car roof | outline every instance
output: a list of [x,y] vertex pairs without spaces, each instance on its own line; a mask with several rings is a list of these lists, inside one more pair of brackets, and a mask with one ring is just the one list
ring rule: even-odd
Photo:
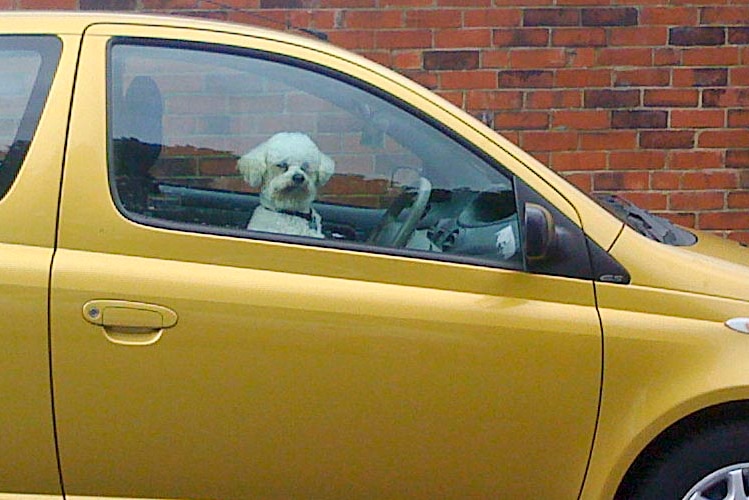
[[[219,32],[243,34],[265,38],[293,41],[293,39],[304,40],[304,44],[320,42],[317,38],[308,37],[272,29],[227,21],[218,21],[186,16],[90,11],[5,11],[0,13],[0,33],[75,34],[80,34],[88,27],[95,24],[125,24],[188,28]],[[325,43],[328,48],[333,46]]]

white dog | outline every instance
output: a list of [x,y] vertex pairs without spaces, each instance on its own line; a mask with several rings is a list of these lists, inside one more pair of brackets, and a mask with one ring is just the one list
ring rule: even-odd
[[334,172],[334,161],[322,152],[308,136],[302,133],[283,132],[276,134],[241,157],[238,162],[238,168],[246,181],[253,187],[261,186],[260,199],[261,205],[256,208],[246,228],[253,230],[323,238],[321,216],[311,206],[317,194],[317,189],[328,181]]

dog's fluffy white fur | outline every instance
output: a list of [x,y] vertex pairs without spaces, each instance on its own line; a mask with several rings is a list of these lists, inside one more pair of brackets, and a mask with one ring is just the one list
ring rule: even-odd
[[246,181],[253,187],[261,186],[260,197],[261,205],[256,208],[246,228],[253,230],[324,238],[321,228],[321,217],[311,206],[317,195],[317,189],[328,181],[333,174],[335,165],[332,159],[320,151],[316,145],[307,135],[297,132],[282,132],[275,135],[253,149],[239,159],[237,167]]

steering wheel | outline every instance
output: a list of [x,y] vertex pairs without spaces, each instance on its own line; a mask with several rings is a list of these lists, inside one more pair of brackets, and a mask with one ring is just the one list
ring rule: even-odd
[[[415,198],[411,190],[401,193],[393,202],[369,237],[366,243],[382,246],[397,248],[404,247],[413,233],[418,222],[425,213],[432,189],[432,183],[427,179],[421,176]],[[410,205],[408,213],[404,222],[400,223],[397,217]]]

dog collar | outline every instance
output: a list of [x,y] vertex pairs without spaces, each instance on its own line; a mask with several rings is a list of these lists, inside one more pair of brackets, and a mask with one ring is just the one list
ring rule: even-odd
[[278,209],[277,212],[297,217],[303,218],[309,222],[313,222],[313,211],[306,212],[294,211],[290,210]]
[[280,209],[275,209],[273,211],[294,217],[298,217],[303,219],[307,221],[309,228],[317,233],[322,234],[322,228],[321,219],[318,213],[312,209],[308,212],[304,212]]

